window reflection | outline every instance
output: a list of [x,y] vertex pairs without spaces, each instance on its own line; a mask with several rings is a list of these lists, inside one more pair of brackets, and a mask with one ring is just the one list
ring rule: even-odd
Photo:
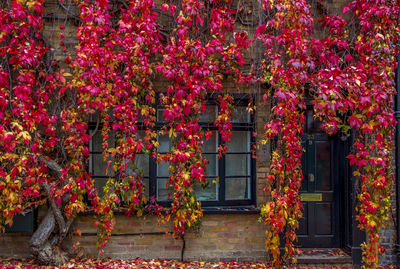
[[232,112],[232,123],[249,123],[250,121],[250,114],[247,110],[247,107],[243,106],[237,106],[236,108],[235,106]]
[[213,105],[206,107],[206,111],[204,113],[203,110],[200,114],[199,122],[204,123],[212,123],[216,120],[217,116],[217,106]]
[[245,176],[250,175],[250,166],[251,156],[248,154],[226,154],[225,158],[226,162],[226,169],[225,167],[226,176]]
[[316,188],[317,190],[326,191],[330,191],[331,189],[331,166],[330,168],[331,163],[330,158],[331,160],[331,152],[330,141],[316,141]]
[[196,197],[199,201],[207,201],[218,200],[218,186],[217,179],[215,178],[208,178],[206,181],[204,189],[201,187],[200,183],[196,182],[194,185],[194,190]]
[[250,197],[250,187],[249,189],[250,183],[250,178],[241,178],[237,177],[239,178],[227,178],[225,184],[225,191],[226,199],[228,200],[232,200],[249,199]]
[[232,134],[231,141],[228,145],[228,152],[250,152],[250,132],[248,131],[232,131]]
[[160,201],[164,201],[171,200],[172,196],[172,189],[169,185],[169,179],[167,178],[161,178],[157,180],[157,200]]

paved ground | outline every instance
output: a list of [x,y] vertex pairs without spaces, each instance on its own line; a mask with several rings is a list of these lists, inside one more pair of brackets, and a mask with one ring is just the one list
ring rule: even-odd
[[[273,268],[265,263],[258,262],[252,263],[236,262],[230,261],[232,262],[181,262],[166,260],[142,260],[138,259],[129,261],[127,260],[97,259],[88,259],[76,260],[72,259],[69,263],[59,267],[49,266],[40,266],[36,265],[34,260],[30,259],[12,259],[0,258],[0,269],[16,269],[20,268],[33,269],[59,269],[78,268],[119,269],[131,268],[133,269],[138,268],[161,269],[165,268],[176,269],[183,268],[181,269],[190,268],[190,269],[201,268]],[[322,265],[318,266],[306,265],[300,265],[292,268],[307,269],[321,268],[326,269],[346,269],[351,268],[346,266],[332,265]],[[387,268],[395,268],[393,267],[384,267]]]

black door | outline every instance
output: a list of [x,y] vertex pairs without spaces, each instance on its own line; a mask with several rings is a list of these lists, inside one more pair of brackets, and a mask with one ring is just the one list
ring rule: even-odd
[[324,133],[320,127],[320,123],[313,119],[312,110],[307,110],[305,132],[302,141],[304,151],[302,159],[303,173],[304,176],[301,191],[301,199],[304,207],[303,216],[300,221],[299,228],[297,232],[299,246],[307,248],[319,248],[340,247],[339,232],[339,226],[338,181],[335,162],[335,158],[334,139]]

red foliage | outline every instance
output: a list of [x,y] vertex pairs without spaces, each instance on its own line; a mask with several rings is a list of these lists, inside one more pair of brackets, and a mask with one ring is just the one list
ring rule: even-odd
[[[313,35],[313,19],[310,12],[310,8],[305,1],[274,1],[271,7],[267,1],[263,4],[267,8],[276,7],[275,18],[266,25],[260,25],[256,32],[267,48],[265,67],[267,79],[275,89],[274,98],[277,102],[273,109],[274,118],[266,126],[267,138],[278,136],[278,149],[274,151],[271,166],[271,174],[267,179],[271,186],[267,190],[271,191],[272,199],[262,208],[262,216],[268,225],[266,247],[272,252],[276,266],[280,266],[279,251],[279,234],[286,229],[286,243],[285,252],[290,257],[293,252],[294,231],[298,226],[298,220],[301,215],[301,204],[298,198],[298,192],[302,178],[300,163],[301,154],[300,137],[304,122],[304,91],[306,82],[310,84],[307,89],[314,105],[315,117],[323,120],[322,128],[330,135],[340,131],[347,135],[351,129],[355,137],[355,153],[348,156],[351,165],[356,165],[355,177],[361,179],[361,192],[358,197],[360,201],[357,218],[361,229],[365,230],[368,236],[368,241],[362,245],[364,262],[371,267],[376,267],[383,248],[379,242],[379,230],[390,221],[390,197],[393,184],[393,175],[391,169],[391,150],[393,146],[393,133],[395,122],[393,115],[394,75],[397,35],[396,31],[399,4],[392,1],[384,1],[379,4],[368,1],[354,1],[343,9],[344,13],[352,11],[361,26],[355,43],[349,35],[349,26],[352,22],[338,16],[326,16],[319,21],[321,26],[329,31],[328,38],[316,39]],[[279,30],[279,34],[273,35],[265,34],[269,27]]]
[[[272,254],[275,267],[281,267],[280,240],[279,235],[285,231],[285,253],[282,257],[284,262],[296,263],[295,257],[296,251],[293,244],[296,239],[295,231],[298,227],[303,207],[300,200],[299,191],[303,177],[301,167],[301,159],[302,153],[301,136],[305,120],[303,111],[305,107],[304,97],[306,84],[310,79],[309,68],[314,64],[307,50],[311,43],[311,36],[313,32],[313,19],[311,15],[310,6],[304,1],[294,1],[289,3],[285,1],[276,1],[272,7],[269,3],[265,3],[267,9],[278,8],[274,19],[266,26],[262,25],[257,29],[258,37],[266,46],[266,59],[264,68],[267,72],[267,80],[275,90],[273,97],[277,104],[272,109],[273,119],[265,125],[268,140],[278,135],[278,145],[272,156],[271,165],[271,174],[267,179],[269,186],[266,191],[271,192],[271,200],[262,207],[261,214],[267,227],[266,249]],[[274,36],[265,34],[265,31],[270,28],[278,29],[281,33]]]

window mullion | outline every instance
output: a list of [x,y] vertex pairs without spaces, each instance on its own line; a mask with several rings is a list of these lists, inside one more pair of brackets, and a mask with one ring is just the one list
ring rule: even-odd
[[[219,195],[219,202],[225,203],[225,155],[221,155],[223,156],[220,158],[218,158],[218,183],[219,189],[218,187]],[[221,141],[221,137],[218,131],[218,144],[219,146],[222,144]]]
[[156,175],[157,169],[157,165],[156,160],[154,160],[150,155],[149,158],[149,183],[150,187],[149,192],[149,198],[154,196],[155,198],[156,196],[157,180]]

